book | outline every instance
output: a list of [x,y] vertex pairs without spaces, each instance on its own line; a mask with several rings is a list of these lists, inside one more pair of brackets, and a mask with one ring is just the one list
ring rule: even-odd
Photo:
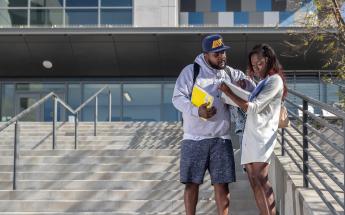
[[[224,81],[224,82],[233,92],[236,95],[242,99],[246,101],[248,101],[249,95],[250,97],[251,92],[247,91],[232,83],[227,81]],[[224,103],[238,107],[238,105],[230,98],[224,93],[222,93],[221,98]]]
[[197,106],[195,107],[200,107],[201,105],[209,102],[209,105],[206,107],[208,108],[212,107],[214,99],[214,97],[212,96],[200,87],[199,86],[195,84],[192,91],[191,101],[193,105]]

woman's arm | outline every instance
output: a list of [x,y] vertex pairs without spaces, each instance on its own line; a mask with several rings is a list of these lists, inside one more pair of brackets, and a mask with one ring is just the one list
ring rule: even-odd
[[229,87],[224,83],[222,83],[219,88],[219,89],[234,101],[244,112],[248,112],[247,111],[249,104],[248,102],[242,99],[233,93]]

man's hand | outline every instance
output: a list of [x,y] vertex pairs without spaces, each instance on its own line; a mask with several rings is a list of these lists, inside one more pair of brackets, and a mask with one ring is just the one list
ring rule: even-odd
[[198,110],[199,117],[201,117],[205,119],[208,119],[214,116],[216,113],[217,112],[215,107],[212,106],[211,108],[207,108],[207,107],[209,104],[210,103],[206,103],[202,105],[201,105]]

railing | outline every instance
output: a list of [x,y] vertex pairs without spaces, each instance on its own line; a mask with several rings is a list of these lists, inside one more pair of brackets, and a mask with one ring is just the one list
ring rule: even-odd
[[[303,174],[303,186],[307,187],[311,186],[318,194],[325,203],[332,213],[337,214],[337,210],[334,206],[334,201],[344,209],[344,202],[345,198],[344,194],[345,176],[344,174],[345,160],[341,163],[338,162],[325,151],[311,137],[313,136],[318,138],[325,144],[343,157],[345,153],[345,113],[338,109],[314,99],[313,99],[293,90],[289,90],[289,94],[295,96],[295,98],[302,100],[302,107],[289,99],[286,99],[286,105],[290,105],[297,108],[301,113],[297,115],[292,111],[288,109],[289,116],[291,120],[291,124],[290,128],[283,129],[279,132],[281,136],[280,142],[282,151],[281,152],[283,157],[287,153]],[[323,133],[318,130],[320,127],[324,129],[329,129],[340,138],[343,142],[338,144],[327,138]],[[307,109],[313,106],[328,112],[328,118],[324,116],[320,116]],[[343,182],[338,176],[344,175]],[[339,198],[339,192],[344,199]],[[342,123],[337,126],[340,121]]]
[[95,99],[94,124],[94,136],[98,135],[97,134],[98,107],[98,95],[106,89],[108,89],[109,103],[108,102],[109,108],[109,122],[111,122],[111,108],[112,104],[111,96],[111,92],[108,86],[104,86],[103,88],[98,91],[77,108],[74,110],[67,104],[62,100],[53,92],[51,92],[17,115],[0,127],[0,132],[7,128],[14,123],[14,147],[13,170],[13,190],[16,190],[16,167],[18,159],[19,137],[20,129],[19,124],[19,120],[26,115],[34,110],[42,104],[49,99],[53,98],[53,110],[52,133],[52,149],[56,148],[57,112],[58,103],[62,105],[66,109],[74,115],[75,120],[75,132],[74,149],[77,149],[78,137],[78,126],[79,114],[83,109],[88,104]]

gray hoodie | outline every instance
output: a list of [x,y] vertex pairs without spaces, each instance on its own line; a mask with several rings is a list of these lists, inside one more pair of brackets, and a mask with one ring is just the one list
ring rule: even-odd
[[[198,108],[191,103],[190,98],[192,90],[193,80],[193,63],[187,66],[183,69],[176,82],[172,100],[173,105],[180,111],[182,112],[184,134],[183,139],[198,140],[217,137],[225,139],[230,139],[230,119],[229,106],[223,103],[220,98],[221,93],[218,89],[221,80],[231,81],[229,77],[224,70],[219,70],[211,68],[205,61],[203,54],[199,54],[194,61],[200,65],[200,71],[195,83],[214,97],[213,105],[217,110],[216,115],[211,118],[206,120],[202,119],[198,116]],[[233,82],[246,78],[243,72],[230,67],[229,66]]]

